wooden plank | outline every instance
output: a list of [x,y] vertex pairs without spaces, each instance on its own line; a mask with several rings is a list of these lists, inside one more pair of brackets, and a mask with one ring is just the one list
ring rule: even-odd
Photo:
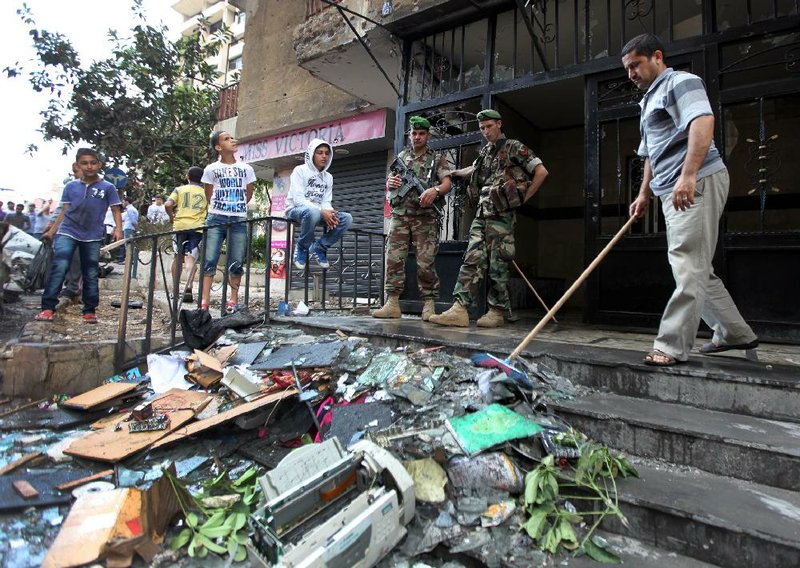
[[218,414],[208,419],[197,421],[187,426],[175,430],[171,433],[158,441],[153,446],[154,449],[176,442],[227,422],[247,413],[267,406],[284,398],[295,395],[297,392],[294,388],[277,393],[267,394],[250,402],[245,403]]
[[137,388],[138,383],[127,383],[120,382],[104,384],[82,394],[64,401],[61,405],[68,408],[87,410],[102,404],[133,391]]
[[128,527],[129,521],[141,518],[141,492],[135,489],[127,488],[86,494],[80,497],[72,507],[42,565],[45,568],[67,568],[92,563],[103,557],[109,543],[116,538],[127,539],[137,536]]
[[167,430],[130,433],[124,423],[119,431],[112,426],[88,434],[72,443],[64,453],[70,455],[101,461],[115,463],[149,447],[160,439],[184,425],[205,407],[211,399],[206,393],[177,389],[173,389],[153,401],[153,408],[156,412],[169,414],[170,426]]
[[0,470],[0,475],[4,475],[33,460],[43,455],[41,452],[35,452],[33,453],[27,454],[8,464]]
[[25,499],[29,499],[37,497],[39,493],[28,481],[24,480],[18,480],[14,481],[12,485],[19,495]]
[[42,403],[47,401],[49,399],[42,399],[30,402],[19,406],[9,410],[5,411],[0,415],[0,419],[5,417],[13,414],[30,407],[35,406]]
[[108,476],[114,474],[114,469],[107,469],[97,473],[78,479],[55,486],[58,491],[65,491]]

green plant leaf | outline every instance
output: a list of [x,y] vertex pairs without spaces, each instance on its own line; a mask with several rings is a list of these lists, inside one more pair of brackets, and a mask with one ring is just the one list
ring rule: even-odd
[[559,522],[559,529],[561,537],[561,545],[568,549],[571,550],[578,548],[578,538],[573,526],[565,516],[561,516]]
[[200,534],[199,537],[201,543],[207,548],[213,552],[219,554],[223,554],[226,552],[226,548],[218,544],[202,534]]
[[209,538],[213,539],[217,538],[226,537],[232,532],[232,527],[222,525],[222,526],[205,529],[203,528],[200,529],[200,533]]
[[241,528],[245,526],[247,519],[247,514],[239,512],[234,515],[235,518],[233,528],[234,532],[238,532]]
[[251,467],[246,471],[233,483],[234,487],[240,487],[251,482],[256,479],[257,475],[257,468]]
[[219,510],[214,513],[201,525],[200,529],[210,529],[220,527],[223,523],[226,517],[226,514],[224,510]]
[[192,533],[191,529],[187,527],[183,529],[180,533],[171,540],[169,546],[173,550],[178,550],[184,547],[191,539]]
[[245,547],[242,546],[241,545],[234,556],[234,561],[237,562],[241,562],[245,560],[247,556],[247,551]]
[[523,526],[530,538],[537,542],[540,539],[547,524],[546,522],[548,510],[542,508],[536,508],[531,513],[530,517]]
[[541,474],[538,468],[526,474],[525,483],[525,492],[524,499],[526,506],[536,502],[539,482],[539,478]]
[[188,553],[191,558],[197,556],[200,549],[203,549],[203,547],[199,540],[199,535],[195,534],[191,540],[188,547]]
[[247,533],[243,532],[239,532],[234,535],[235,538],[237,542],[241,545],[245,545],[249,541],[249,537]]
[[196,514],[194,513],[190,513],[186,515],[186,522],[188,526],[192,528],[196,528],[198,524],[198,518]]
[[583,545],[583,548],[587,555],[596,561],[606,564],[621,564],[622,562],[620,557],[606,549],[599,546],[590,538],[585,541]]

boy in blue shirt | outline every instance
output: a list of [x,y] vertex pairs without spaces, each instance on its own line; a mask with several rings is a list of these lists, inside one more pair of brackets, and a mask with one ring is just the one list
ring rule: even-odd
[[112,236],[113,241],[122,238],[121,202],[114,185],[102,179],[99,173],[102,163],[97,152],[89,148],[81,148],[77,150],[76,161],[81,178],[69,182],[64,188],[61,199],[62,207],[61,212],[53,224],[44,234],[42,238],[51,241],[55,238],[52,266],[42,298],[42,310],[35,319],[41,321],[52,321],[58,301],[58,296],[75,250],[79,251],[83,281],[83,318],[85,323],[97,324],[95,312],[99,302],[98,274],[99,270],[99,253],[105,231],[103,221],[108,208],[112,207],[116,227]]

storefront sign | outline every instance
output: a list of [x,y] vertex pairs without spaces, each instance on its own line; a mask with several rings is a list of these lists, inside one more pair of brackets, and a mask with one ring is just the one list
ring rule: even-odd
[[323,139],[333,147],[385,137],[386,109],[380,109],[372,112],[325,123],[271,136],[263,139],[240,144],[237,152],[240,159],[248,163],[303,153],[312,139],[317,138]]

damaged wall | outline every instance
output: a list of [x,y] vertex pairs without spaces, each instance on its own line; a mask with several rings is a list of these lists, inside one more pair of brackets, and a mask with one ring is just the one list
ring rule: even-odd
[[304,69],[298,66],[292,42],[291,30],[304,20],[304,3],[294,1],[265,0],[247,3],[247,18],[246,37],[243,57],[246,63],[243,67],[239,93],[239,113],[236,129],[237,138],[245,140],[352,114],[348,108],[353,102],[353,97],[328,84],[317,79]]

